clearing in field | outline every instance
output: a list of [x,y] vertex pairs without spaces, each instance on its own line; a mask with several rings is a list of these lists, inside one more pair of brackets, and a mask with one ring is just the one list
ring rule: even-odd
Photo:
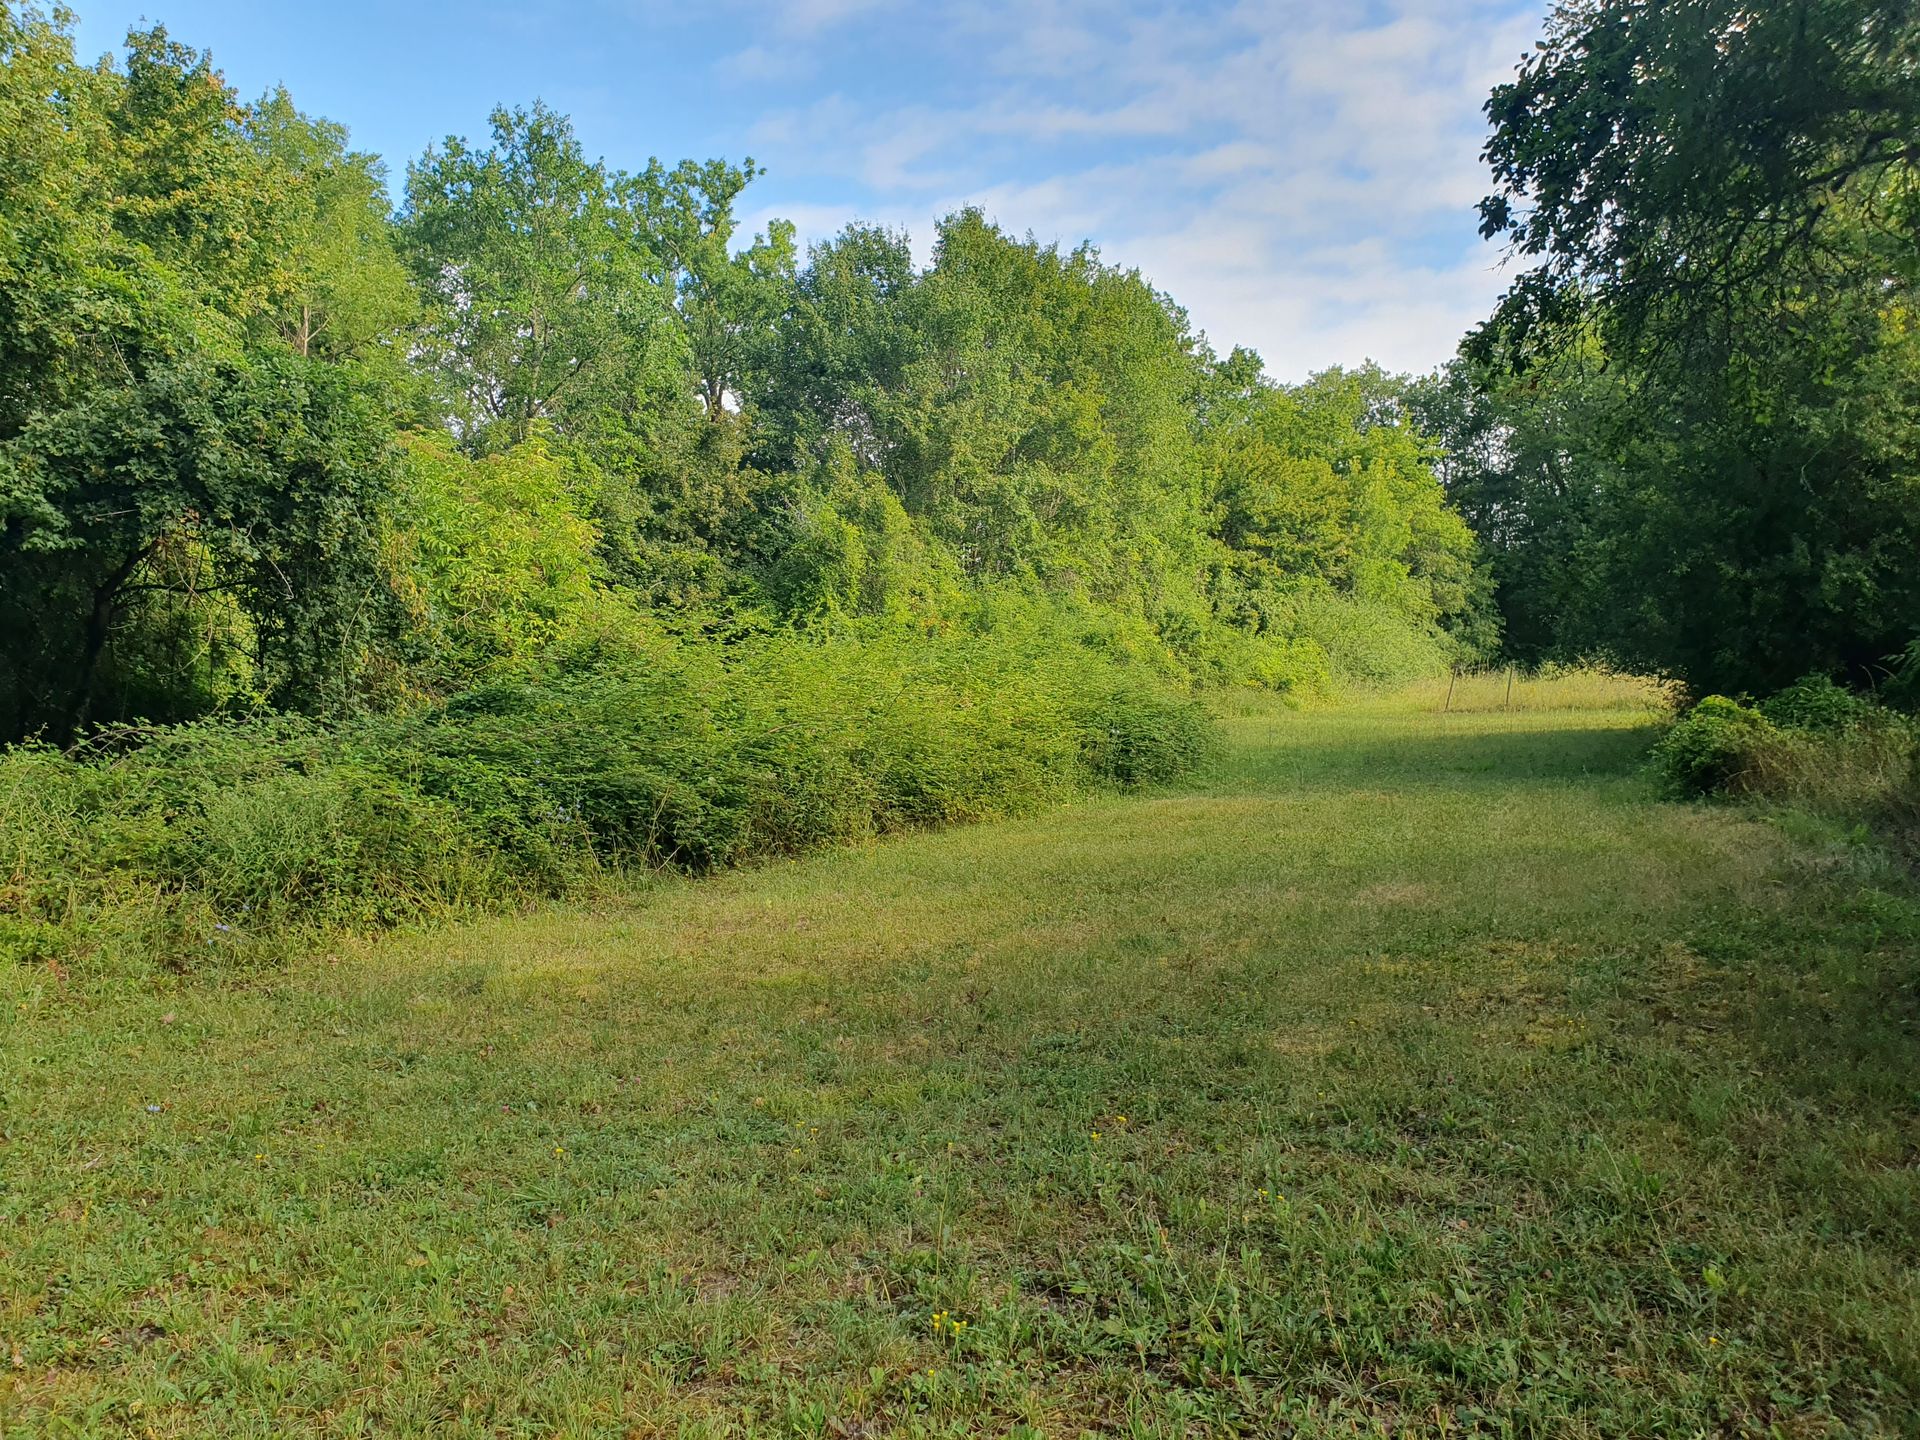
[[22,967],[7,974],[0,1247],[0,1427],[7,1435],[917,1435],[1890,1434],[1920,1425],[1920,1056],[1913,1029],[1920,910],[1863,851],[1716,810],[1659,804],[1636,774],[1649,716],[1631,693],[1594,690],[1577,709],[1434,695],[1315,713],[1252,705],[1228,719],[1229,748],[1202,783],[654,889],[617,914],[561,911],[322,955],[279,972],[109,983]]

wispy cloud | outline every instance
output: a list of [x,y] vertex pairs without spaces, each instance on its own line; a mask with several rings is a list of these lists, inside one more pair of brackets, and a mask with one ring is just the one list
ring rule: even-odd
[[796,80],[813,74],[817,69],[815,57],[808,51],[793,47],[773,47],[755,44],[727,54],[714,62],[714,72],[721,80],[741,84],[760,84],[768,82]]
[[815,10],[840,12],[816,44],[844,52],[853,31],[891,57],[895,76],[922,75],[917,89],[818,57],[829,92],[763,115],[751,139],[766,164],[807,180],[810,218],[904,218],[923,231],[932,216],[963,203],[980,203],[1009,229],[1071,244],[1089,238],[1175,295],[1219,344],[1253,343],[1281,375],[1371,357],[1396,367],[1425,367],[1442,359],[1500,290],[1497,257],[1475,240],[1471,205],[1482,191],[1480,104],[1538,31],[1543,7],[1534,0],[1401,0],[1348,4],[1300,0],[1131,8],[1080,0],[979,0],[915,9],[911,25],[849,15],[850,0],[816,0]]
[[781,0],[769,8],[774,26],[789,35],[808,36],[816,35],[864,15],[893,8],[898,0]]

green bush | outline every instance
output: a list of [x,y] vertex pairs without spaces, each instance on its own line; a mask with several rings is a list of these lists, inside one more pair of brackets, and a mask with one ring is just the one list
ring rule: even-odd
[[379,925],[449,908],[499,901],[514,892],[514,877],[469,817],[351,758],[349,734],[285,720],[250,725],[211,721],[148,733],[118,730],[69,755],[36,745],[0,752],[0,959],[57,959],[83,954],[180,960],[205,948],[270,947],[313,925]]
[[1695,796],[1739,788],[1758,746],[1775,733],[1775,728],[1765,715],[1724,696],[1709,696],[1700,701],[1655,745],[1652,757],[1653,768],[1673,794]]
[[1390,606],[1321,589],[1307,589],[1294,600],[1285,619],[1285,630],[1294,640],[1315,647],[1326,656],[1325,671],[1335,683],[1380,688],[1399,687],[1446,671],[1449,659],[1447,644],[1438,634],[1417,625]]
[[1762,702],[1757,708],[1770,722],[1779,727],[1822,734],[1841,734],[1875,725],[1886,717],[1885,710],[1866,697],[1838,685],[1825,676],[1814,675],[1804,678]]
[[1800,681],[1751,709],[1719,695],[1702,700],[1654,749],[1653,764],[1672,792],[1683,795],[1736,791],[1794,811],[1877,832],[1899,848],[1920,854],[1920,723],[1819,677]]
[[582,638],[529,680],[496,683],[411,715],[332,727],[287,718],[107,732],[76,753],[31,745],[0,752],[0,958],[192,961],[196,955],[275,954],[317,927],[367,928],[565,893],[633,867],[703,869],[921,827],[1029,810],[1099,785],[1165,782],[1200,761],[1212,726],[1199,702],[1147,669],[1122,664],[1036,620],[989,635],[697,633],[684,637],[635,628]]
[[1215,737],[1212,719],[1196,700],[1148,690],[1117,687],[1098,697],[1081,715],[1082,757],[1094,775],[1124,785],[1164,783],[1194,769],[1207,757]]

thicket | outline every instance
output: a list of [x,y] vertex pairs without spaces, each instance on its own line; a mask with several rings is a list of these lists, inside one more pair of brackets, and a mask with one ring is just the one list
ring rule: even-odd
[[74,751],[29,744],[0,753],[0,958],[177,965],[275,954],[317,927],[377,926],[567,894],[665,865],[701,869],[917,827],[1025,811],[1095,786],[1169,780],[1202,758],[1213,730],[1198,700],[1037,627],[1016,632],[926,639],[886,633],[823,640],[785,630],[728,639],[623,629],[578,642],[536,674],[504,679],[409,713],[330,723],[299,717],[212,719],[151,730],[105,727]]

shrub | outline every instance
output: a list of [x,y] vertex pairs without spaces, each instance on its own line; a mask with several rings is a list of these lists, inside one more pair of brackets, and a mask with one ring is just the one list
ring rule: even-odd
[[1196,768],[1207,757],[1215,737],[1211,717],[1196,700],[1142,688],[1114,687],[1096,698],[1080,715],[1081,754],[1093,774],[1123,785],[1164,783]]
[[1414,624],[1391,606],[1311,587],[1295,598],[1284,621],[1286,631],[1294,640],[1311,644],[1326,656],[1326,672],[1338,683],[1383,688],[1403,686],[1445,671],[1449,657],[1446,643],[1437,633]]
[[1255,634],[1230,625],[1212,625],[1200,632],[1191,646],[1195,667],[1208,683],[1218,686],[1248,686],[1303,698],[1330,695],[1340,689],[1340,677],[1336,677],[1331,658],[1323,647],[1311,639],[1269,634]]
[[1203,707],[1166,681],[1035,621],[990,635],[703,633],[684,638],[634,625],[579,638],[530,679],[497,682],[412,715],[335,727],[288,718],[109,732],[72,754],[32,745],[0,752],[0,957],[35,961],[86,955],[175,962],[210,953],[276,953],[315,927],[370,927],[565,893],[635,866],[708,868],[901,830],[1028,810],[1102,783],[1137,785],[1169,780],[1201,759],[1212,729]]
[[1828,677],[1817,675],[1806,677],[1762,702],[1757,709],[1774,725],[1784,728],[1833,735],[1873,726],[1885,718],[1886,712],[1871,699],[1837,685]]
[[1652,764],[1671,792],[1687,797],[1739,788],[1757,747],[1775,733],[1774,725],[1761,713],[1724,696],[1708,696],[1691,709],[1653,749]]
[[1690,795],[1734,790],[1829,821],[1878,831],[1900,849],[1920,854],[1920,723],[1819,678],[1801,681],[1751,709],[1719,696],[1703,699],[1654,749],[1654,765],[1675,793]]

